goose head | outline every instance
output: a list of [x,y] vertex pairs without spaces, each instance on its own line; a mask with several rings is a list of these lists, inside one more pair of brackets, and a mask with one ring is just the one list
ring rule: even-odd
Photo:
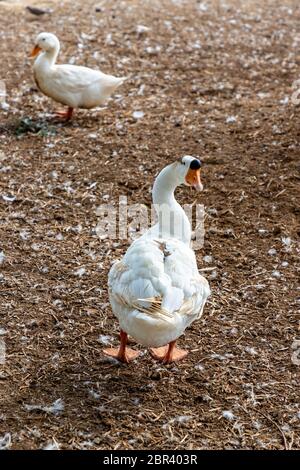
[[203,191],[203,186],[201,182],[200,174],[200,170],[202,165],[199,159],[189,155],[184,155],[180,160],[175,163],[175,171],[177,175],[178,185],[183,184],[194,188],[198,191]]
[[40,52],[44,52],[57,55],[59,51],[60,45],[58,38],[53,34],[51,33],[43,32],[38,35],[36,39],[35,45],[31,53],[31,57],[36,57]]

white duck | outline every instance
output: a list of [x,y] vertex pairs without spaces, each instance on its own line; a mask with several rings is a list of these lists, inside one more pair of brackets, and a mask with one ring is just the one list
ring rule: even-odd
[[38,56],[34,63],[33,69],[35,81],[39,89],[45,94],[61,104],[68,106],[68,111],[58,112],[57,114],[64,117],[68,120],[72,117],[73,108],[84,108],[88,109],[105,104],[108,99],[118,86],[122,84],[127,77],[116,77],[111,75],[107,75],[98,70],[94,70],[86,67],[67,64],[57,65],[56,61],[60,48],[60,44],[58,39],[54,34],[45,32],[38,34],[35,46],[31,53],[31,57]]
[[136,358],[139,353],[126,347],[128,333],[145,347],[151,347],[151,355],[164,363],[180,360],[187,355],[187,351],[176,348],[175,343],[177,339],[191,323],[202,315],[203,309],[210,292],[209,284],[205,278],[199,274],[194,251],[190,248],[191,234],[190,223],[184,211],[174,198],[174,190],[181,184],[187,184],[199,190],[203,189],[200,178],[200,161],[190,156],[184,156],[181,160],[173,163],[163,169],[155,180],[153,191],[153,199],[159,222],[132,244],[121,261],[114,263],[110,271],[108,281],[111,306],[120,323],[121,333],[121,343],[119,349],[109,348],[104,350],[105,354],[114,357],[123,362],[128,362]]

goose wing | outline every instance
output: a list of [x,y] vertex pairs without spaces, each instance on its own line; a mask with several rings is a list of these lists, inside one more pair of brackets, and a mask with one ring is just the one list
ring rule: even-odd
[[109,275],[109,289],[111,298],[125,307],[138,310],[152,317],[163,319],[167,321],[177,313],[183,316],[193,317],[201,311],[209,293],[208,283],[198,272],[194,252],[181,242],[174,240],[144,240],[140,239],[133,243],[122,260],[114,264]]

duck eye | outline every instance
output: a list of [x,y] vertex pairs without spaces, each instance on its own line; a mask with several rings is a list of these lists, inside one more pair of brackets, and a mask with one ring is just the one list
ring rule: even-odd
[[195,170],[199,169],[201,166],[201,162],[199,160],[195,159],[190,163],[190,169]]

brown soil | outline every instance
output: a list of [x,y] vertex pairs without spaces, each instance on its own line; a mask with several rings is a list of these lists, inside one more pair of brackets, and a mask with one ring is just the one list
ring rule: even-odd
[[[6,331],[7,360],[1,371],[0,437],[10,432],[12,449],[39,449],[51,442],[63,449],[269,449],[300,448],[299,367],[291,361],[293,342],[299,338],[299,262],[299,108],[291,103],[292,83],[299,78],[300,16],[298,1],[287,0],[259,2],[219,1],[89,1],[41,4],[54,12],[36,18],[20,7],[1,6],[1,77],[6,81],[9,109],[1,111],[1,172],[0,177],[1,245],[5,258],[0,268],[1,325]],[[103,335],[113,336],[113,344],[118,345],[118,325],[107,300],[107,274],[112,262],[123,255],[129,242],[100,240],[95,233],[97,206],[107,200],[117,203],[119,195],[127,195],[129,203],[150,203],[150,190],[155,174],[168,163],[186,153],[202,157],[204,192],[196,198],[206,206],[206,232],[204,249],[197,252],[199,268],[217,267],[206,273],[213,291],[202,319],[188,329],[178,343],[192,352],[178,365],[159,366],[147,353],[129,366],[112,364],[102,355]],[[73,121],[65,126],[51,121],[49,114],[56,105],[37,91],[33,82],[31,61],[27,58],[38,32],[54,31],[62,41],[61,62],[74,58],[77,63],[99,68],[107,72],[131,77],[104,110],[78,111]],[[27,409],[26,405],[49,406],[60,398],[65,408],[59,413]],[[183,187],[177,195],[181,203],[193,203],[196,194]],[[141,109],[146,115],[136,122],[131,113]],[[149,26],[149,32],[137,33],[137,25]],[[203,262],[203,254],[214,257],[211,264]],[[74,273],[82,266],[87,271],[80,277]],[[16,196],[12,203],[1,196]],[[226,122],[231,115],[237,119],[233,122]]]

